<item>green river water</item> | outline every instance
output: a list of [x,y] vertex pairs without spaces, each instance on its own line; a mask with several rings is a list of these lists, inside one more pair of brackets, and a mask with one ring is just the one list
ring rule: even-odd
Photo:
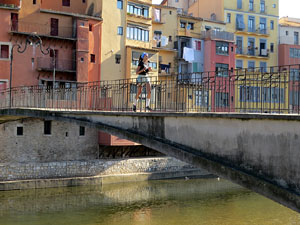
[[188,180],[173,180],[153,181],[96,186],[58,188],[0,192],[0,225],[126,225],[248,225],[252,224],[263,225],[289,225],[300,224],[300,214],[297,213],[266,198],[227,181],[215,179],[192,179]]

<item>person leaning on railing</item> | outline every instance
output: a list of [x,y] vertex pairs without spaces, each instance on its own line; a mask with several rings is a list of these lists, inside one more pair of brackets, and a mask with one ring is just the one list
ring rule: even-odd
[[134,100],[133,107],[133,111],[136,112],[136,106],[138,102],[139,97],[142,91],[143,85],[145,82],[146,84],[147,97],[146,100],[146,108],[147,110],[151,110],[150,106],[151,90],[150,78],[146,75],[153,69],[150,67],[149,68],[148,55],[146,52],[142,53],[139,59],[139,63],[137,69],[136,68],[136,73],[138,76],[136,81],[137,83],[138,88],[136,96]]

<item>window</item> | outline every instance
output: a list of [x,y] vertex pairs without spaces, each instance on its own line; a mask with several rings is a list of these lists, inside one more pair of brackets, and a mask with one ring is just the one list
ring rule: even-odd
[[216,54],[221,55],[228,55],[229,53],[229,44],[227,42],[223,42],[217,41],[216,44]]
[[254,11],[254,4],[253,0],[249,0],[249,9],[250,11]]
[[70,0],[62,0],[62,6],[66,6],[69,7],[70,5]]
[[268,103],[284,103],[285,101],[285,96],[284,89],[282,88],[278,88],[274,87],[270,88],[269,87],[265,87],[263,88],[262,89],[262,101]]
[[231,13],[227,13],[227,18],[226,22],[229,23],[231,23]]
[[154,12],[154,21],[159,22],[161,22],[161,10],[159,9],[154,9],[153,14]]
[[263,13],[265,12],[265,0],[261,0],[260,3],[260,12]]
[[290,48],[290,57],[293,58],[300,58],[300,49],[292,48]]
[[265,62],[260,62],[260,72],[267,72],[267,63]]
[[169,11],[169,14],[172,15],[172,11]]
[[276,8],[276,4],[273,4],[272,7],[275,8]]
[[33,4],[36,4],[36,0],[33,0]]
[[0,44],[0,58],[3,59],[8,59],[9,57],[9,45]]
[[242,69],[243,67],[243,60],[236,60],[236,68],[238,69]]
[[287,32],[286,30],[286,36],[290,35],[289,34],[288,30]]
[[117,32],[118,35],[123,35],[123,27],[119,26]]
[[14,31],[18,31],[18,14],[16,13],[11,13],[11,30]]
[[260,18],[259,30],[260,34],[267,34],[267,27],[266,24],[267,26],[267,22],[266,18]]
[[44,134],[47,135],[51,135],[51,121],[44,121]]
[[185,28],[186,26],[186,22],[184,21],[180,21],[180,28]]
[[93,31],[93,24],[89,24],[89,31]]
[[273,54],[274,50],[274,43],[271,43],[270,46],[270,50]]
[[216,103],[215,101],[216,107],[228,107],[229,105],[229,98],[228,100],[229,95],[228,93],[220,92],[216,92]]
[[86,3],[86,0],[82,0],[82,3]]
[[90,57],[90,61],[91,63],[95,63],[95,54],[91,54]]
[[50,35],[53,36],[58,36],[59,30],[57,29],[59,29],[58,25],[59,23],[59,19],[53,18],[51,18],[50,21]]
[[251,73],[251,70],[253,72],[255,68],[255,62],[253,61],[248,61],[248,69]]
[[119,9],[123,9],[123,0],[117,0],[117,8]]
[[242,54],[243,52],[243,37],[239,36],[237,36],[236,39],[236,53],[238,54]]
[[248,19],[248,31],[250,32],[254,32],[255,30],[255,18],[253,16],[249,16]]
[[209,96],[208,91],[195,91],[195,105],[198,106],[206,107],[208,106]]
[[236,29],[239,30],[243,30],[245,29],[244,16],[241,14],[236,14]]
[[273,30],[274,30],[274,21],[272,19],[270,22],[270,29]]
[[23,136],[23,127],[17,127],[17,136]]
[[220,77],[227,77],[228,75],[228,71],[229,67],[228,64],[216,63],[216,75]]
[[194,30],[194,23],[188,23],[187,28],[189,30]]
[[[138,16],[142,16],[146,18],[150,17],[149,16],[149,7],[145,6],[137,5],[132,3],[128,3],[127,6],[127,13],[134,14]],[[153,9],[154,17],[155,21],[160,22],[160,9]]]
[[115,56],[116,64],[120,64],[121,56],[120,54],[116,54]]
[[242,0],[237,0],[237,9],[242,9]]
[[240,86],[239,91],[240,102],[260,102],[260,87],[250,86]]
[[171,42],[172,42],[172,36],[169,36],[169,37],[168,41]]
[[127,38],[129,39],[142,41],[147,42],[149,42],[149,30],[144,29],[140,27],[128,26],[127,29]]
[[299,43],[299,33],[298,32],[294,32],[294,45],[298,45]]
[[199,51],[201,51],[201,41],[195,41],[195,49]]
[[79,129],[79,136],[85,136],[85,127],[84,126],[80,126]]
[[299,69],[290,69],[290,80],[293,81],[299,81]]

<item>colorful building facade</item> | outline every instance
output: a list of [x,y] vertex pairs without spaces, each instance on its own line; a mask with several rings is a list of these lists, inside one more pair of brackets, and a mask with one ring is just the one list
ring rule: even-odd
[[300,100],[299,96],[300,90],[300,46],[299,42],[300,24],[300,19],[286,17],[279,19],[279,44],[278,49],[279,47],[279,52],[278,59],[279,57],[278,65],[282,73],[286,74],[287,78],[289,82],[289,110],[295,112],[299,112]]
[[[100,80],[101,42],[100,43],[102,19],[98,16],[86,14],[89,5],[85,2],[73,2],[68,1],[52,2],[36,0],[37,1],[22,0],[0,0],[1,20],[3,23],[3,28],[0,32],[1,49],[3,53],[0,60],[1,71],[0,78],[8,87],[10,72],[10,60],[11,52],[13,49],[12,87],[17,86],[39,85],[52,86],[54,78],[56,87],[63,86],[68,87],[72,87],[76,86],[76,82],[87,82]],[[31,46],[27,45],[27,49],[22,53],[18,53],[16,44],[20,44],[24,49],[27,36],[34,33],[40,37],[43,43],[42,48],[45,54],[40,51],[40,46]],[[54,77],[53,77],[54,59],[55,55],[56,72]],[[45,51],[48,47],[51,51]]]

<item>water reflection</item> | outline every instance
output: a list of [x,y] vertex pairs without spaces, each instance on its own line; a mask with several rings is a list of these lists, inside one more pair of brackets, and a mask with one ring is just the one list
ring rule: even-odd
[[0,225],[25,225],[62,224],[98,225],[107,224],[112,225],[127,224],[142,225],[146,224],[173,225],[194,225],[199,224],[212,225],[221,224],[219,225],[266,224],[279,225],[300,224],[300,217],[297,213],[259,195],[226,181],[214,179],[197,179],[193,180],[172,180],[129,183],[99,186],[45,189],[18,191],[0,192]]

